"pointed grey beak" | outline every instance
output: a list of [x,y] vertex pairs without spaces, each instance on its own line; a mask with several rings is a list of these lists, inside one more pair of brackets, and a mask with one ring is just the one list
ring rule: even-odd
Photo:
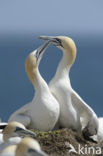
[[20,128],[21,127],[16,127],[16,128],[15,132],[20,136],[24,136],[22,137],[27,136],[36,137],[36,134],[33,132],[29,130]]
[[35,54],[34,54],[36,57],[38,62],[38,59],[41,59],[42,56],[48,46],[50,42],[51,41],[46,41],[44,44],[37,49]]
[[39,39],[50,41],[50,43],[51,43],[56,46],[60,46],[63,47],[62,44],[61,40],[57,37],[49,36],[40,36]]

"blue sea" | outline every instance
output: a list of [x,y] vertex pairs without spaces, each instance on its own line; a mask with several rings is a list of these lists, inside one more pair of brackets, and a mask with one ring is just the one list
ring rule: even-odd
[[[28,35],[24,34],[21,35],[17,34],[12,35],[8,34],[9,35],[0,36],[0,117],[3,121],[7,121],[10,115],[16,110],[30,101],[31,101],[35,93],[33,87],[26,74],[25,69],[25,60],[29,53],[34,50],[42,44],[42,41],[38,40],[38,36],[41,34],[32,34]],[[98,116],[103,116],[103,35],[92,35],[88,34],[84,35],[73,34],[65,33],[69,36],[75,41],[77,48],[77,57],[75,62],[71,70],[70,74],[71,82],[72,86],[84,100],[89,105],[94,109]],[[46,51],[41,61],[39,68],[41,74],[46,81],[49,82],[55,73],[58,64],[62,56],[62,52],[54,46],[50,46]]]

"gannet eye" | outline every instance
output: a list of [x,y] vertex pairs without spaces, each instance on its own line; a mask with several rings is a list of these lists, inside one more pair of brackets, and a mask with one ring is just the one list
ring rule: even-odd
[[45,40],[49,42],[58,47],[63,47],[62,42],[62,41],[59,37],[47,36],[40,36],[39,39]]
[[56,40],[53,40],[53,43],[57,43],[54,45],[57,46],[63,47],[61,39],[57,38],[53,38]]
[[59,42],[57,43],[61,43],[61,40],[58,38],[54,38]]
[[15,132],[17,132],[23,130],[22,128],[18,127],[17,126]]

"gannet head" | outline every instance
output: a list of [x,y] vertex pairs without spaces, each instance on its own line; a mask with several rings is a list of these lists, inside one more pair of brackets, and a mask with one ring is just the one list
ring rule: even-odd
[[41,151],[39,143],[35,140],[31,138],[25,137],[27,138],[22,139],[22,140],[18,145],[16,151],[16,156],[48,156],[43,152]]
[[66,36],[58,36],[54,37],[48,36],[40,36],[39,39],[47,40],[51,42],[49,43],[51,43],[59,48],[63,50],[63,52],[64,52],[69,55],[70,60],[69,58],[69,60],[70,62],[68,63],[73,64],[74,61],[76,57],[76,46],[73,40],[70,38]]
[[48,46],[49,45],[49,41],[46,42],[41,46],[37,49],[30,53],[26,60],[25,64],[25,68],[28,76],[31,82],[34,83],[35,79],[34,81],[35,75],[35,71],[37,71],[38,67],[39,64],[41,59],[44,52]]
[[41,46],[37,49],[30,53],[26,60],[26,63],[25,64],[27,68],[35,68],[33,69],[37,68],[40,62],[42,56],[44,52],[48,46],[49,45],[49,41],[46,42]]
[[5,142],[7,140],[11,137],[16,137],[21,136],[19,137],[28,136],[33,136],[33,137],[37,135],[31,131],[26,129],[25,126],[18,122],[14,121],[9,123],[8,124],[5,128],[3,132],[3,138]]

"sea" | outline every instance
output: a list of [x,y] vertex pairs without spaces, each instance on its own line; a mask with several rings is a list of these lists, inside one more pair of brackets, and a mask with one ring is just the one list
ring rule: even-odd
[[[0,36],[0,118],[4,121],[8,121],[9,116],[15,111],[26,104],[31,101],[35,94],[35,91],[30,81],[29,80],[25,71],[25,62],[26,58],[29,54],[31,52],[40,46],[43,42],[38,39],[40,34],[12,34],[14,35],[9,34]],[[99,35],[95,34],[89,35],[91,34],[72,34],[66,33],[66,35],[71,37],[75,41],[77,48],[77,56],[74,64],[71,69],[70,74],[71,84],[74,89],[83,99],[96,113],[99,117],[103,115],[103,35],[99,34]],[[62,52],[55,47],[50,45],[44,54],[44,55],[39,66],[40,73],[47,83],[51,80],[55,73],[59,62],[62,57]]]

